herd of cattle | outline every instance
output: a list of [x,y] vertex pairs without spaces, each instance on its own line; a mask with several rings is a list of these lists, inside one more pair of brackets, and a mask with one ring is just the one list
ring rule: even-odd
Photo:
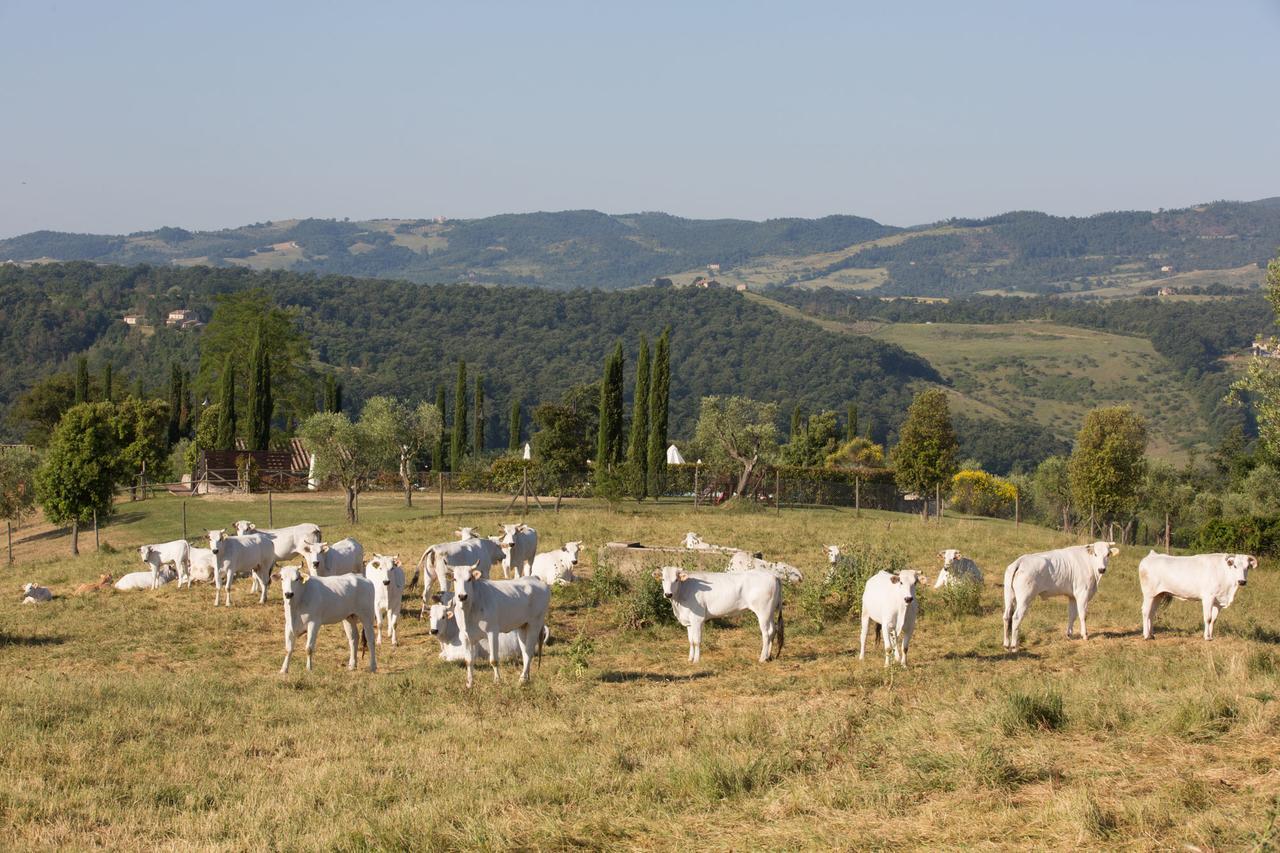
[[[524,524],[502,524],[499,534],[485,538],[469,527],[456,530],[459,539],[427,546],[408,581],[398,555],[373,554],[367,561],[361,544],[351,538],[327,544],[314,523],[261,531],[250,521],[238,521],[232,533],[225,529],[207,531],[209,549],[193,547],[185,539],[139,547],[139,556],[148,569],[126,574],[113,584],[119,590],[154,589],[176,580],[180,589],[198,581],[214,584],[214,605],[231,606],[231,580],[247,576],[264,604],[273,578],[282,584],[286,654],[280,672],[287,672],[298,634],[306,633],[307,670],[311,670],[319,626],[342,622],[349,646],[348,669],[356,668],[358,643],[367,649],[370,671],[376,671],[376,646],[382,642],[384,623],[391,643],[398,646],[397,628],[404,590],[423,582],[421,617],[429,618],[430,631],[441,643],[441,659],[466,662],[466,684],[472,687],[476,657],[487,656],[497,682],[499,660],[522,657],[521,682],[529,679],[531,663],[549,637],[547,621],[552,585],[572,582],[582,542],[572,541],[555,550],[538,553],[538,531]],[[684,540],[685,549],[726,554],[725,571],[696,573],[671,565],[653,572],[679,623],[687,629],[690,662],[699,662],[705,621],[751,610],[760,622],[762,663],[781,654],[784,642],[783,584],[801,581],[799,569],[735,548],[709,544],[691,531]],[[1120,552],[1113,542],[1100,542],[1023,555],[1007,566],[1004,576],[1004,647],[1013,652],[1019,648],[1019,626],[1036,597],[1065,597],[1068,603],[1067,638],[1071,638],[1078,619],[1081,637],[1087,640],[1086,613],[1111,558]],[[1246,554],[1163,555],[1152,551],[1139,563],[1144,638],[1151,639],[1156,612],[1174,598],[1202,602],[1205,639],[1210,641],[1219,612],[1230,605],[1258,560]],[[867,580],[862,597],[859,659],[864,659],[868,634],[873,623],[882,636],[886,667],[892,658],[905,667],[919,605],[916,589],[929,581],[921,571],[878,572]],[[980,567],[955,549],[938,552],[942,562],[934,587],[984,581]],[[23,604],[47,602],[54,597],[49,589],[29,582],[23,589]],[[97,584],[82,584],[77,593],[110,587],[113,578],[105,574]],[[833,574],[843,555],[833,544],[825,550]],[[492,567],[501,566],[503,580],[490,579]],[[284,565],[297,557],[302,566]]]

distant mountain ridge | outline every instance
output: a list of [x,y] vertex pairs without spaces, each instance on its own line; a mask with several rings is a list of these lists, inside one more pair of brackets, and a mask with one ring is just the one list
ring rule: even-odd
[[856,216],[835,215],[817,219],[695,220],[659,213],[612,215],[590,210],[509,214],[471,220],[383,219],[363,221],[308,219],[267,222],[216,231],[195,232],[175,227],[118,236],[39,231],[0,241],[0,261],[79,260],[118,264],[210,265],[400,279],[422,283],[510,284],[565,289],[588,287],[615,289],[645,284],[664,276],[684,284],[703,274],[728,284],[833,286],[891,295],[951,296],[979,292],[1058,292],[1137,288],[1174,276],[1207,272],[1193,282],[1253,286],[1262,280],[1259,264],[1274,256],[1280,244],[1280,196],[1249,202],[1216,202],[1177,210],[1110,212],[1087,217],[1063,217],[1023,210],[983,219],[953,219],[930,226],[899,228]]

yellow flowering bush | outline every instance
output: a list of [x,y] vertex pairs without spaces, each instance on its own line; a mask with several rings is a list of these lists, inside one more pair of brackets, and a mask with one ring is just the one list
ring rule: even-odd
[[951,506],[959,512],[992,517],[1006,517],[1012,515],[1015,499],[1017,495],[1016,487],[1010,482],[984,471],[968,469],[962,470],[953,476],[951,483]]

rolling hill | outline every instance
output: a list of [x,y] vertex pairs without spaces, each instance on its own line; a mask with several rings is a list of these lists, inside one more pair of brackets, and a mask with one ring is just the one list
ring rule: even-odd
[[1254,288],[1262,281],[1261,265],[1280,248],[1280,203],[1266,199],[1253,202],[1216,202],[1178,210],[1112,212],[1086,217],[1059,217],[1037,212],[1013,212],[985,219],[954,219],[928,226],[900,228],[853,216],[756,221],[687,219],[660,213],[613,215],[588,210],[503,215],[471,220],[381,219],[361,222],[309,219],[268,222],[217,231],[195,232],[175,227],[118,236],[38,231],[0,241],[0,260],[84,260],[113,264],[208,265],[402,279],[415,282],[525,285],[558,289],[631,287],[664,277],[681,284],[707,274],[728,285],[834,287],[892,295],[951,297],[977,293],[1098,293],[1121,297],[1162,285]]

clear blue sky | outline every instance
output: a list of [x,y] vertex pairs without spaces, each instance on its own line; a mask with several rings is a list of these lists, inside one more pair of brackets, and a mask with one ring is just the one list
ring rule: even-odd
[[686,216],[761,218],[851,213],[901,225],[1029,207],[1067,215],[1280,195],[1280,2],[1272,0],[854,3],[647,2],[253,3],[227,2],[0,2],[0,237],[42,228],[115,233],[172,225],[209,229],[289,217],[480,216],[503,212],[591,208],[614,212],[662,210]]

